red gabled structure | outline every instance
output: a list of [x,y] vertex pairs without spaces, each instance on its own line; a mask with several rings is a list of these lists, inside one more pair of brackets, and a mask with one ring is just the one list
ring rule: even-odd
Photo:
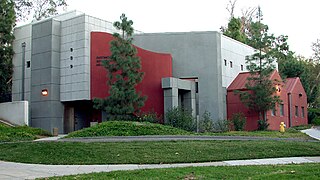
[[[266,114],[268,121],[270,130],[279,130],[280,123],[283,122],[289,127],[303,124],[307,124],[307,120],[306,116],[307,112],[307,108],[306,95],[299,78],[290,78],[284,83],[277,71],[274,71],[270,77],[277,89],[276,95],[278,95],[282,101],[282,103],[277,105],[276,109],[273,111],[269,110]],[[234,113],[242,112],[246,116],[247,120],[245,130],[257,130],[258,127],[259,113],[249,109],[241,102],[239,95],[234,92],[237,91],[248,91],[245,86],[247,82],[247,79],[252,75],[248,72],[240,73],[234,80],[227,89],[227,118],[230,119]],[[299,116],[295,117],[292,116],[292,112],[293,106],[295,109],[297,105],[299,109],[303,109],[304,114],[301,113]],[[304,117],[298,117],[304,115]]]
[[289,109],[289,126],[296,126],[306,124],[308,123],[307,114],[307,96],[299,77],[296,77],[292,78],[287,78],[286,81],[286,86],[288,93],[288,99],[289,105],[288,103]]

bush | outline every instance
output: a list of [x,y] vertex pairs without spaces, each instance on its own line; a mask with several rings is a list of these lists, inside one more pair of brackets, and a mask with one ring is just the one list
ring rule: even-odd
[[225,132],[229,131],[229,125],[230,125],[228,120],[218,120],[214,122],[213,125],[213,132]]
[[313,119],[312,124],[318,126],[320,126],[320,117],[316,117],[318,118]]
[[310,124],[314,123],[315,119],[317,121],[316,119],[318,118],[319,120],[320,116],[320,109],[318,108],[308,108],[308,123]]
[[243,131],[246,123],[246,118],[242,112],[238,113],[234,113],[232,116],[231,120],[235,131]]
[[213,130],[213,126],[214,124],[212,118],[211,120],[211,116],[210,112],[206,111],[205,111],[200,120],[199,125],[199,131],[202,132],[212,132]]
[[266,121],[268,120],[258,120],[258,130],[259,130],[263,131],[268,129],[269,125],[270,124]]
[[160,123],[162,119],[162,116],[159,116],[156,112],[152,111],[150,112],[144,112],[139,115],[138,120],[138,121],[145,122],[156,123]]
[[167,120],[165,123],[174,127],[183,129],[189,131],[194,131],[196,126],[195,124],[195,120],[192,115],[190,111],[184,109],[179,107],[175,107],[170,110],[168,110],[166,116]]

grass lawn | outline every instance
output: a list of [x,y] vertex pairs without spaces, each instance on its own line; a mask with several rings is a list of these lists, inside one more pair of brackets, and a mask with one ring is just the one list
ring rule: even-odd
[[0,123],[0,142],[4,142],[23,141],[27,141],[37,139],[41,137],[51,136],[49,132],[43,130],[38,128],[32,128],[27,126],[23,126],[11,127],[2,123]]
[[146,122],[142,122],[122,121],[110,121],[106,122],[100,123],[94,126],[70,133],[66,138],[75,137],[85,137],[108,136],[131,136],[152,135],[185,135],[192,134],[192,133],[187,131],[169,126],[158,124]]
[[278,131],[253,131],[249,132],[245,131],[233,131],[218,133],[196,133],[190,132],[180,129],[169,126],[164,125],[145,122],[116,121],[107,121],[109,122],[104,122],[92,127],[87,128],[77,131],[71,133],[65,138],[80,137],[86,137],[109,136],[131,136],[154,135],[199,135],[222,136],[257,136],[261,137],[284,138],[295,138],[310,139],[310,137],[303,133],[297,130],[292,128],[288,129],[286,133],[281,133]]
[[135,164],[146,164],[194,162],[203,162],[229,160],[242,159],[268,158],[277,157],[308,156],[320,156],[320,143],[316,142],[271,141],[162,141],[158,142],[128,142],[106,143],[86,143],[64,142],[32,142],[18,143],[0,144],[0,160],[18,162],[45,164]]
[[89,174],[48,178],[51,179],[62,179],[60,180],[69,179],[130,179],[134,180],[145,179],[158,179],[171,180],[183,179],[187,180],[196,179],[261,179],[268,179],[272,180],[277,179],[319,179],[320,175],[320,164],[301,164],[297,165],[281,165],[247,166],[240,166],[228,167],[224,166],[216,167],[195,167],[181,168],[159,169],[144,170],[126,171],[118,171],[106,173],[93,173]]

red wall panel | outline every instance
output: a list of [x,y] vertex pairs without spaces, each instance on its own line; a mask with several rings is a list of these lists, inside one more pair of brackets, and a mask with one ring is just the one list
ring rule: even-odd
[[[165,114],[164,113],[164,99],[163,92],[161,84],[161,79],[165,77],[172,77],[172,58],[170,54],[157,53],[149,51],[136,47],[138,54],[136,54],[140,57],[142,68],[141,72],[144,72],[144,77],[142,81],[135,89],[142,94],[148,97],[145,103],[145,105],[141,110],[144,112],[148,112],[152,111],[156,112],[161,115]],[[114,37],[111,34],[102,32],[91,32],[91,61],[90,66],[91,86],[90,84],[91,99],[98,98],[105,98],[108,94],[109,89],[107,85],[107,72],[104,67],[99,65],[101,60],[106,59],[106,57],[111,55],[110,48],[110,43]]]

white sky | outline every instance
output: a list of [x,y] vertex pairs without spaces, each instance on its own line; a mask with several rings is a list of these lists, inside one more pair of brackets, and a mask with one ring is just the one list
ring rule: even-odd
[[[133,20],[135,29],[140,30],[146,33],[157,32],[184,32],[193,31],[219,31],[221,26],[225,26],[228,22],[229,14],[226,8],[229,0],[68,0],[69,7],[66,10],[78,10],[93,16],[113,22],[118,21],[121,14],[125,13],[128,18]],[[281,35],[288,35],[290,48],[298,54],[307,57],[312,56],[311,43],[320,37],[320,25],[319,20],[320,16],[320,0],[238,0],[236,4],[235,15],[236,17],[241,15],[241,9],[245,9],[249,7],[260,5],[263,13],[263,22],[269,26],[269,32],[274,33],[276,36]]]

